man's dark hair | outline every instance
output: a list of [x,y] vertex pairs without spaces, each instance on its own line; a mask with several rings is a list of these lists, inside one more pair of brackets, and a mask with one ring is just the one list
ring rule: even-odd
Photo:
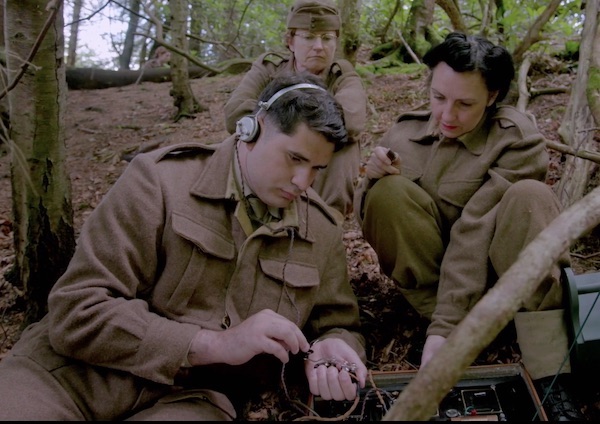
[[335,151],[340,150],[348,141],[348,136],[343,115],[343,109],[331,94],[327,90],[321,78],[309,73],[290,73],[276,77],[266,86],[259,98],[259,102],[268,102],[275,93],[289,86],[304,83],[313,84],[323,88],[323,90],[315,88],[304,88],[294,89],[282,95],[268,109],[261,112],[265,115],[267,122],[274,125],[283,133],[287,135],[294,134],[299,124],[304,123],[313,131],[320,133],[329,141],[335,143]]
[[479,71],[482,76],[489,91],[498,91],[496,102],[502,101],[508,93],[510,85],[515,73],[512,56],[504,47],[494,44],[485,38],[477,35],[468,35],[458,32],[449,33],[443,42],[432,48],[424,55],[423,62],[431,69],[441,62],[446,62],[455,72]]

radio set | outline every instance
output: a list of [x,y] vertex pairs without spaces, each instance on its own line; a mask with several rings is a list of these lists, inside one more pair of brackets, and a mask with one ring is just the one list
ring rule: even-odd
[[[461,378],[445,397],[436,410],[432,411],[430,421],[548,421],[530,377],[522,366],[518,364],[495,365],[474,366],[467,369]],[[334,419],[346,421],[381,421],[390,409],[402,391],[416,374],[416,371],[372,371],[372,378],[367,380],[366,388],[360,390],[358,401],[326,401],[318,397],[311,397],[308,402],[315,415],[324,419]]]

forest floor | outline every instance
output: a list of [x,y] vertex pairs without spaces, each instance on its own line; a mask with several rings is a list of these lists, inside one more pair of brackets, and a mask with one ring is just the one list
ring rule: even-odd
[[[238,75],[195,79],[190,83],[197,100],[207,109],[190,119],[173,122],[175,110],[169,92],[172,84],[144,82],[138,85],[87,91],[69,91],[67,97],[66,129],[67,167],[71,176],[75,226],[77,231],[127,165],[124,155],[180,142],[196,141],[210,143],[219,142],[227,136],[224,126],[223,106],[242,76]],[[370,369],[382,371],[417,370],[427,322],[416,314],[386,277],[380,273],[376,255],[365,241],[353,217],[348,216],[344,239],[347,249],[348,267],[352,283],[360,302],[364,331],[368,345],[368,365]],[[369,99],[368,124],[360,142],[364,160],[383,133],[400,113],[426,106],[426,90],[424,74],[371,76],[364,79]],[[0,360],[19,337],[22,314],[21,291],[5,280],[4,275],[14,263],[10,177],[10,155],[3,151],[0,161]],[[557,131],[569,99],[569,93],[535,96],[528,105],[528,110],[535,115],[540,129],[549,140],[559,142]],[[508,364],[520,362],[520,354],[513,330],[509,324],[478,357],[473,365]],[[600,266],[600,250],[597,237],[585,235],[572,248],[572,266],[575,274],[596,272]],[[573,73],[560,70],[564,68],[561,64],[549,64],[542,69],[533,69],[530,84],[534,89],[570,87],[574,79]],[[595,421],[600,419],[600,381],[581,395],[582,410],[587,419]],[[280,412],[275,404],[264,404],[249,408],[245,418],[252,420],[272,420]],[[562,177],[564,156],[550,149],[551,157],[548,184],[553,185]]]

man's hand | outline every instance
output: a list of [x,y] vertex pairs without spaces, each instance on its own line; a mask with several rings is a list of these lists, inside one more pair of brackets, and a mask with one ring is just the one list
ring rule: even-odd
[[373,151],[366,164],[366,176],[370,179],[378,179],[389,174],[400,174],[400,166],[401,160],[398,154],[385,147],[378,146]]
[[435,335],[428,336],[424,345],[421,361],[421,367],[423,367],[437,352],[445,342],[446,338],[442,336]]
[[223,331],[200,330],[193,340],[188,355],[188,362],[193,366],[205,365],[215,363],[223,363],[231,365],[239,365],[245,363],[255,356],[262,353],[271,354],[280,359],[282,363],[287,363],[289,359],[289,353],[296,354],[300,351],[307,352],[310,346],[308,342],[298,326],[286,318],[271,310],[265,309],[253,315],[238,325]]
[[343,340],[335,338],[328,338],[312,344],[311,352],[305,362],[305,370],[311,393],[316,396],[320,396],[326,400],[353,400],[357,394],[357,383],[361,388],[365,387],[367,369],[356,352]]

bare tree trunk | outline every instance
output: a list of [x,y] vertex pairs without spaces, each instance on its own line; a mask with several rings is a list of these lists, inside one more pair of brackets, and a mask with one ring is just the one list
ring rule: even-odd
[[[588,76],[588,86],[587,95],[588,105],[591,111],[596,127],[596,132],[600,123],[600,45],[600,6],[597,5],[596,14],[595,33],[592,43],[590,63],[590,68]],[[589,13],[593,13],[592,9]]]
[[134,42],[135,34],[138,30],[139,14],[141,6],[140,0],[131,0],[129,4],[130,11],[129,14],[129,22],[123,46],[123,50],[118,59],[119,65],[119,70],[129,70],[134,47]]
[[342,36],[341,44],[343,57],[355,65],[357,52],[360,46],[360,16],[361,0],[341,0]]
[[[2,25],[2,28],[0,28],[0,46],[3,50],[5,46],[4,31],[4,0],[0,0],[0,25]],[[5,60],[1,61],[4,62],[4,61]]]
[[600,223],[600,186],[562,213],[523,250],[517,260],[475,306],[449,336],[438,352],[415,376],[399,396],[382,421],[425,421],[431,418],[432,413],[484,348],[492,342],[520,308],[524,300],[531,296],[547,274],[549,270],[573,243]]
[[435,0],[436,3],[445,11],[451,22],[453,30],[460,31],[465,33],[469,33],[468,29],[463,19],[462,20],[462,15],[457,3],[452,0]]
[[482,16],[480,34],[487,38],[490,31],[490,25],[492,21],[492,11],[494,7],[494,0],[482,0],[480,3],[482,7]]
[[190,13],[191,17],[190,22],[190,33],[198,37],[199,38],[193,38],[188,40],[190,52],[194,52],[195,56],[201,57],[202,49],[202,43],[200,39],[202,32],[202,0],[190,0]]
[[[188,63],[187,59],[182,56],[176,54],[171,57],[171,64],[172,86],[171,95],[174,99],[174,104],[177,109],[176,121],[184,117],[191,117],[198,111],[203,110],[192,92],[189,80]],[[187,27],[187,1],[183,0],[170,0],[169,4],[171,8],[172,18],[171,32],[173,45],[184,52],[188,52]]]
[[435,0],[416,0],[412,2],[406,25],[402,32],[404,40],[407,45],[406,52],[402,56],[403,61],[406,63],[414,62],[419,64],[420,60],[415,60],[410,56],[411,50],[418,58],[422,58],[426,51],[434,45],[442,41],[438,36],[430,32],[433,23],[435,4]]
[[67,65],[69,67],[76,67],[76,62],[77,56],[76,56],[78,40],[79,23],[82,5],[83,7],[84,0],[74,0],[73,9],[72,19],[72,23],[70,29],[70,35],[68,44]]
[[[5,30],[9,81],[14,81],[18,74],[22,76],[15,88],[9,92],[11,126],[8,143],[11,148],[11,173],[14,227],[15,263],[12,273],[12,280],[23,287],[27,304],[24,325],[38,320],[45,314],[47,307],[47,295],[58,278],[64,271],[74,251],[75,245],[70,180],[66,168],[66,155],[64,129],[64,117],[66,102],[66,85],[65,78],[62,0],[56,0],[47,11],[48,0],[5,0]],[[45,28],[49,28],[35,55],[31,57],[36,45],[36,40]],[[20,72],[28,63],[32,64],[24,74]],[[56,18],[52,19],[52,11],[57,11]]]
[[[585,150],[590,151],[597,151],[594,135],[598,132],[597,126],[600,116],[595,121],[588,103],[587,91],[595,92],[598,97],[598,75],[599,69],[590,66],[594,50],[600,48],[600,41],[598,16],[600,9],[597,1],[588,1],[585,10],[585,19],[580,49],[580,56],[576,79],[572,88],[571,95],[565,114],[558,131],[563,141],[575,151]],[[563,206],[567,206],[580,199],[584,195],[591,172],[594,163],[575,156],[569,156],[565,162],[561,178],[556,187],[557,194]],[[595,86],[594,81],[589,78],[591,74],[595,75]]]

